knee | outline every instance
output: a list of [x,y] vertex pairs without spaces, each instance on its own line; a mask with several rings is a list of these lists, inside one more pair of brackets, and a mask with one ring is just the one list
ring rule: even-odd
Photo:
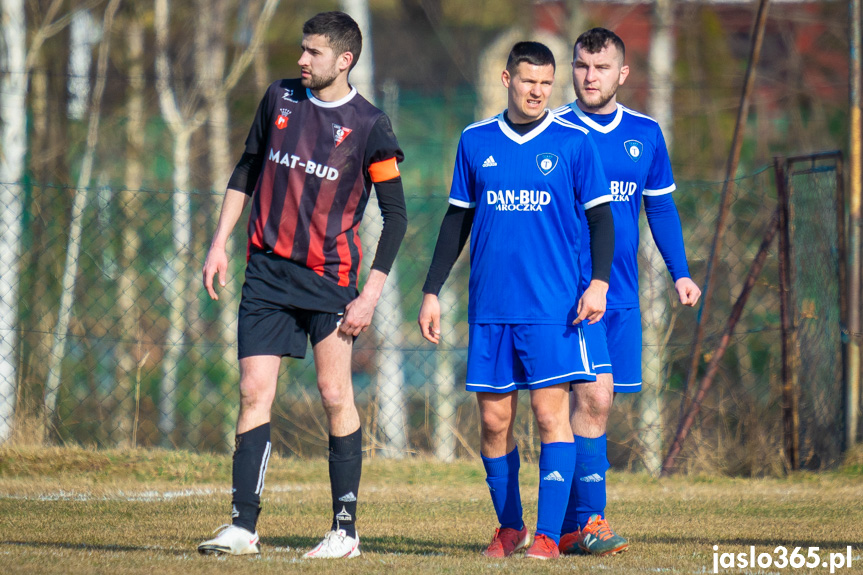
[[537,426],[541,434],[548,433],[552,433],[561,428],[569,428],[569,422],[567,414],[555,409],[546,409],[541,406],[534,406],[534,414],[537,422]]
[[352,405],[352,395],[346,387],[335,382],[324,380],[319,380],[318,385],[323,407],[327,414],[338,413]]
[[496,437],[507,433],[511,423],[511,415],[500,410],[487,409],[482,411],[481,416],[482,432],[485,437]]
[[244,375],[241,380],[240,385],[240,401],[242,409],[251,410],[268,407],[272,404],[275,396],[275,385],[271,382],[259,377],[252,375]]
[[589,416],[595,419],[601,419],[606,420],[610,414],[613,397],[613,393],[609,393],[605,390],[597,390],[596,392],[589,394],[586,403],[586,409]]
[[602,388],[600,386],[587,384],[584,388],[578,391],[575,397],[575,404],[574,413],[582,417],[587,417],[593,420],[607,420],[611,410],[613,399],[613,391]]

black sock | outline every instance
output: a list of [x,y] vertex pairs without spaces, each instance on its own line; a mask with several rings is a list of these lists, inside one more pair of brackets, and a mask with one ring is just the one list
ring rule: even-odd
[[333,517],[332,530],[343,529],[349,537],[356,537],[356,529],[355,525],[358,493],[362,464],[362,435],[361,428],[347,436],[341,437],[329,436],[329,470],[333,508]]
[[261,493],[264,487],[264,479],[271,451],[270,432],[270,422],[262,425],[236,436],[233,458],[232,481],[233,492],[232,501],[232,524],[244,528],[254,533],[260,509]]

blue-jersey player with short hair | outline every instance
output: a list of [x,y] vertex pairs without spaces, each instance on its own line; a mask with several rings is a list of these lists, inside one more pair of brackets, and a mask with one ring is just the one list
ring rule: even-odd
[[[569,416],[569,383],[595,380],[582,325],[602,318],[614,248],[614,225],[609,203],[612,199],[597,151],[586,129],[564,121],[545,108],[554,78],[554,58],[547,46],[534,42],[520,42],[513,47],[501,79],[508,92],[508,109],[498,116],[470,125],[463,131],[458,148],[449,202],[426,281],[419,322],[424,337],[436,344],[440,337],[440,307],[437,295],[469,236],[470,240],[469,331],[467,390],[476,392],[481,418],[481,450],[488,484],[499,525],[484,555],[505,558],[528,544],[530,537],[523,519],[518,480],[519,457],[513,434],[518,390],[529,390],[541,440],[537,529],[526,557],[544,559],[559,557],[558,542],[576,461]],[[582,242],[588,243],[593,262],[582,290],[579,261]]]
[[[628,542],[612,530],[605,519],[607,455],[605,432],[614,392],[640,392],[642,331],[639,304],[637,255],[639,242],[639,213],[642,200],[653,237],[673,279],[682,305],[694,306],[701,292],[689,275],[679,217],[672,196],[675,186],[664,137],[656,120],[617,104],[616,91],[625,81],[630,69],[624,63],[625,45],[615,33],[603,28],[594,28],[579,36],[574,46],[573,73],[576,101],[555,111],[563,118],[588,130],[596,143],[603,161],[615,224],[615,250],[607,299],[607,311],[601,321],[584,328],[591,346],[593,368],[597,374],[596,382],[573,387],[571,421],[577,455],[577,467],[564,523],[560,551],[566,553],[613,554],[627,549]],[[590,253],[582,249],[582,267],[590,268]]]

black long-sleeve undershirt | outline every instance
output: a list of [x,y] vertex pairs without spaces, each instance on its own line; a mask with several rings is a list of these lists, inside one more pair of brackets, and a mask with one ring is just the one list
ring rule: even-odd
[[374,184],[374,190],[383,219],[383,226],[373,262],[371,268],[388,274],[392,266],[407,229],[407,213],[401,177],[396,178]]
[[612,210],[610,203],[602,203],[585,211],[590,237],[590,248],[593,280],[599,280],[609,283],[615,245],[615,236]]

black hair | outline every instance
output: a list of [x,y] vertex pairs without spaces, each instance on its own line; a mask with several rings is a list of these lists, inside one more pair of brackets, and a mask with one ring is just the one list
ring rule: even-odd
[[524,62],[537,66],[543,66],[550,65],[555,68],[555,59],[550,49],[542,43],[531,41],[523,41],[515,44],[509,54],[506,66],[506,70],[513,76],[518,65]]
[[320,12],[304,23],[302,31],[304,35],[320,35],[326,37],[330,46],[337,55],[347,52],[351,52],[353,56],[351,68],[357,63],[362,49],[362,35],[358,25],[349,15],[340,11]]
[[588,53],[593,54],[599,53],[602,49],[607,47],[610,43],[616,47],[620,55],[621,63],[624,59],[625,55],[625,45],[621,38],[613,32],[605,28],[597,27],[589,30],[581,34],[576,41],[573,50],[573,61],[577,56],[577,49],[579,45]]

